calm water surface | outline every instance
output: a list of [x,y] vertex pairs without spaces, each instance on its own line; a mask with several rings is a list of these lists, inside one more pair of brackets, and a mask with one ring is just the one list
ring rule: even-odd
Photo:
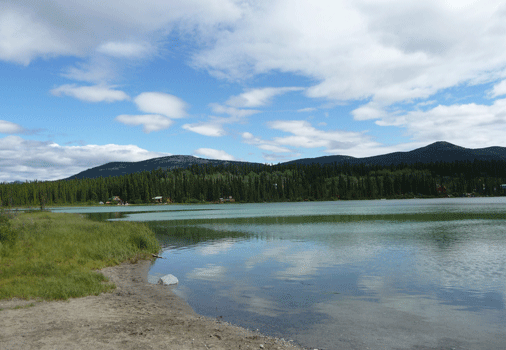
[[53,211],[89,213],[103,219],[145,221],[153,228],[164,248],[162,255],[151,268],[151,277],[172,273],[181,281],[173,290],[182,297],[199,313],[287,339],[292,339],[306,347],[328,349],[506,349],[506,198],[461,199],[315,202],[308,203],[230,204],[225,205],[76,208],[58,209]]

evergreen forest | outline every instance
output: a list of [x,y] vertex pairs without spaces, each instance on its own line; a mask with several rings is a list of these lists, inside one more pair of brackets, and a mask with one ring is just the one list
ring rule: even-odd
[[472,162],[466,161],[405,164],[386,166],[349,165],[343,162],[325,165],[316,164],[264,165],[239,164],[227,165],[199,165],[167,171],[160,169],[106,178],[47,181],[29,181],[22,183],[0,183],[0,204],[4,207],[26,207],[37,206],[94,204],[110,202],[116,204],[115,197],[125,203],[133,204],[154,203],[154,197],[162,197],[162,202],[182,203],[218,202],[222,199],[232,199],[236,202],[315,201],[326,200],[337,200],[455,196],[506,196],[506,161],[482,161],[476,160]]

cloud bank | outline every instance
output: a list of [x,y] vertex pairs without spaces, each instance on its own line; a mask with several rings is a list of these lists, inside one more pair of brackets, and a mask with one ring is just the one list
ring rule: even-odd
[[7,134],[18,134],[24,132],[24,128],[19,125],[18,124],[3,120],[0,120],[0,133]]
[[27,140],[17,136],[8,136],[0,139],[0,182],[34,180],[55,180],[65,178],[87,169],[113,161],[140,161],[152,158],[170,155],[166,153],[151,152],[134,145],[118,145],[114,144],[77,146],[62,146],[50,141],[46,142]]

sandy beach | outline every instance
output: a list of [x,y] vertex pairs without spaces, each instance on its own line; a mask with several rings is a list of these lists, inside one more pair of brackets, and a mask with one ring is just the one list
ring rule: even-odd
[[118,266],[106,268],[100,271],[117,285],[114,292],[63,301],[29,301],[16,299],[0,302],[0,349],[166,349],[288,349],[295,350],[300,348],[290,342],[268,337],[215,319],[206,318],[198,315],[181,299],[171,292],[170,287],[147,283],[147,272],[150,265],[150,261],[141,261],[135,264],[125,263]]

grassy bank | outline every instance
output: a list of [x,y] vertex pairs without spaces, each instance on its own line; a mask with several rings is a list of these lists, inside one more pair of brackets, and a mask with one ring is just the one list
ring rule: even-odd
[[0,215],[0,299],[7,299],[15,297],[27,299],[32,298],[42,298],[47,300],[64,299],[101,293],[116,288],[113,284],[107,282],[103,275],[95,271],[104,267],[115,265],[127,260],[135,260],[151,257],[151,253],[156,253],[160,248],[153,232],[143,224],[128,222],[96,222],[89,220],[78,214],[61,214],[45,212],[21,213],[10,217],[5,214]]

